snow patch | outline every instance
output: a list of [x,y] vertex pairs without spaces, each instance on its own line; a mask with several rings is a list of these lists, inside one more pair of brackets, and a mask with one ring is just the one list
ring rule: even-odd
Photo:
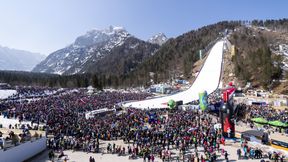
[[69,56],[70,53],[69,52],[65,54],[65,58]]
[[13,95],[17,93],[17,91],[15,90],[0,90],[0,99],[4,99],[8,98],[8,97]]

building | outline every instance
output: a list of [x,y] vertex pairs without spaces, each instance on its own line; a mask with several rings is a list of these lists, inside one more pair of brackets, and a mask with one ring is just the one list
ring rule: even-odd
[[164,84],[155,84],[157,85],[152,85],[148,90],[148,92],[153,93],[168,94],[170,94],[172,91],[172,87],[170,85]]
[[0,83],[0,89],[11,89],[11,86],[7,83]]

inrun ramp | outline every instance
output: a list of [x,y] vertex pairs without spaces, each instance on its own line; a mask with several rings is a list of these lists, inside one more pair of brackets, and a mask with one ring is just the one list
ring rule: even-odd
[[198,93],[202,91],[206,90],[208,94],[209,94],[215,91],[218,87],[220,82],[222,69],[223,52],[224,44],[224,40],[220,40],[213,46],[202,68],[193,84],[188,90],[171,95],[163,97],[148,99],[140,101],[136,101],[130,102],[123,104],[124,107],[130,107],[143,109],[152,108],[168,108],[167,103],[171,99],[177,102],[178,101],[183,101],[183,104],[185,104],[199,99]]

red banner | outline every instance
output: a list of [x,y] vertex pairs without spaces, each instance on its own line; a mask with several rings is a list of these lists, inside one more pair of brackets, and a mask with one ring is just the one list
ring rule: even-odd
[[227,115],[224,121],[224,122],[223,126],[224,124],[223,128],[224,126],[223,130],[224,132],[230,134],[228,133],[235,132],[235,129],[234,124],[229,121],[228,117]]

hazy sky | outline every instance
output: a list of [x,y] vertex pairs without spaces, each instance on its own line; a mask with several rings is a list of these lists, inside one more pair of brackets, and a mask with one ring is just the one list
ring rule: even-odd
[[127,31],[139,38],[146,40],[153,35],[159,32],[163,32],[169,37],[173,37],[196,28],[223,20],[238,20],[267,19],[275,19],[288,17],[288,0],[267,1],[263,0],[202,0],[197,1],[191,0],[0,0],[0,45],[35,52],[39,52],[46,55],[52,52],[68,45],[74,41],[76,37],[86,33],[86,31],[95,28],[104,28],[110,25],[121,26],[125,27]]

